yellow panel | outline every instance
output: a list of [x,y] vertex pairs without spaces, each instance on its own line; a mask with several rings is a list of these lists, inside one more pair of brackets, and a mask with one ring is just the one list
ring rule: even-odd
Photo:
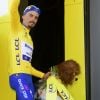
[[73,1],[77,4],[82,2],[82,0],[75,0]]
[[65,0],[65,5],[71,5],[78,4],[82,3],[82,0]]
[[9,62],[8,61],[9,57],[8,53],[9,55],[8,50],[8,37],[10,29],[9,31],[9,25],[8,16],[2,16],[4,17],[0,17],[0,100],[16,100],[15,97],[15,93],[10,89],[9,84],[8,70]]
[[74,0],[65,0],[65,4],[73,4],[74,2]]
[[[85,90],[86,92],[85,83],[85,56],[84,49],[85,51],[84,44],[84,14],[83,3],[79,3],[81,4],[65,5],[65,59],[73,59],[75,60],[80,64],[81,68],[81,73],[79,77],[79,80],[73,84],[74,85],[68,87],[68,89],[72,95],[75,100],[86,100],[86,94]],[[83,2],[82,0],[80,1]]]

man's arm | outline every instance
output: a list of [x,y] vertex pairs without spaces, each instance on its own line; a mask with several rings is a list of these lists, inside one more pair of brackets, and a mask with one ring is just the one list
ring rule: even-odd
[[40,71],[35,69],[35,68],[30,66],[32,75],[38,77],[39,78],[43,78],[43,77],[45,74],[44,73]]
[[9,0],[9,11],[11,24],[11,30],[15,32],[16,32],[17,29],[18,31],[18,27],[20,23],[20,18],[19,14],[18,9],[20,2],[20,0]]
[[39,77],[37,78],[41,78],[45,80],[51,75],[51,72],[44,73],[38,70],[31,66],[30,65],[31,70],[31,74],[34,76]]

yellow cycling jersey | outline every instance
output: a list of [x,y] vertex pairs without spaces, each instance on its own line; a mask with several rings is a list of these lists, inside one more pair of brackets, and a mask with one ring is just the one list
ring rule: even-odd
[[31,66],[32,53],[33,49],[33,44],[31,38],[29,34],[29,30],[20,23],[20,18],[18,10],[18,7],[20,3],[20,0],[9,0],[9,13],[11,26],[9,38],[9,50],[10,56],[9,54],[10,64],[9,71],[10,75],[17,73],[24,73],[34,75],[34,76],[42,78],[44,75],[45,74],[37,70]]
[[47,79],[47,83],[46,96],[46,100],[57,100],[57,93],[59,93],[59,95],[62,99],[63,100],[74,100],[74,99],[70,93],[61,81],[60,79],[53,75],[51,76]]

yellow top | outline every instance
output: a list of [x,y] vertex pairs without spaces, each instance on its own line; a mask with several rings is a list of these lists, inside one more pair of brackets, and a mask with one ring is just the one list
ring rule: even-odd
[[46,100],[57,100],[57,92],[58,90],[60,97],[61,95],[62,100],[74,100],[74,99],[69,92],[66,87],[62,84],[61,80],[57,78],[53,75],[51,76],[47,79],[47,85],[46,96]]
[[20,17],[18,11],[18,7],[20,3],[20,0],[9,0],[9,10],[10,20],[11,26],[9,38],[9,47],[10,59],[9,57],[10,61],[10,65],[9,70],[10,75],[14,74],[15,73],[25,73],[33,75],[37,77],[42,78],[44,75],[45,74],[37,70],[32,67],[30,62],[31,62],[33,48],[33,44],[31,38],[29,34],[29,30],[23,26],[20,22]]

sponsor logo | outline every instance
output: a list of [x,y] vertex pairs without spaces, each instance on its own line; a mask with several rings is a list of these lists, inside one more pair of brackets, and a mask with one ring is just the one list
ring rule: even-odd
[[18,54],[16,54],[16,64],[19,65],[20,65],[20,55]]
[[15,40],[15,50],[19,50],[19,38],[18,38],[16,39]]
[[28,98],[28,96],[26,92],[22,83],[22,80],[20,79],[18,79],[18,82],[22,93],[24,97],[24,98]]
[[32,52],[33,48],[29,46],[29,45],[25,43],[25,47],[29,48]]
[[49,92],[53,93],[56,92],[56,89],[55,89],[53,84],[49,84]]
[[[16,51],[19,50],[19,38],[16,38],[15,41],[15,49]],[[18,52],[16,55],[16,64],[19,65],[20,65],[20,54]]]
[[64,99],[65,100],[69,100],[69,98],[63,90],[59,93],[61,93],[61,95]]
[[33,98],[33,96],[32,89],[31,91],[30,89],[30,93]]
[[21,48],[22,60],[28,61],[31,62],[32,56],[33,47],[29,44],[25,42],[21,42]]

